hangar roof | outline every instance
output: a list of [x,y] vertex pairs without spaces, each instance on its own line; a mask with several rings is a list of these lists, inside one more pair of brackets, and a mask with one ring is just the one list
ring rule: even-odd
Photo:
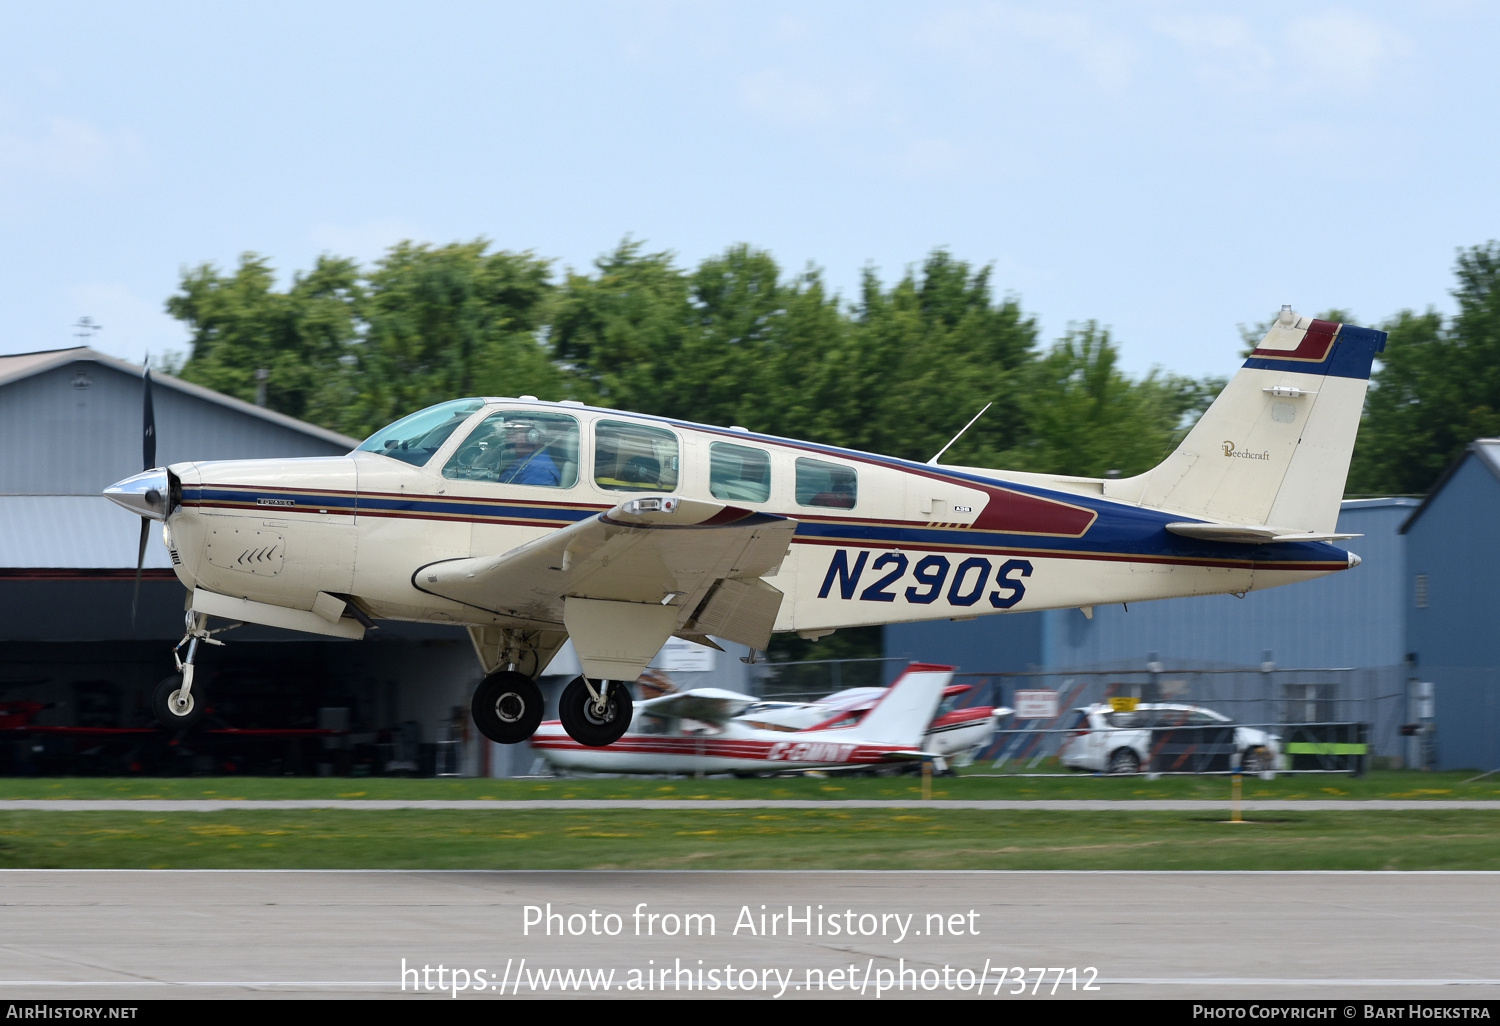
[[[359,440],[244,401],[166,374],[153,372],[152,379],[153,388],[169,388],[225,407],[229,409],[307,434],[350,450],[359,444]],[[78,361],[96,362],[138,378],[143,368],[84,346],[4,356],[0,356],[0,387]]]
[[1500,439],[1490,438],[1480,438],[1470,443],[1465,449],[1445,470],[1429,490],[1419,506],[1406,520],[1399,529],[1402,535],[1410,530],[1471,454],[1476,455],[1480,461],[1496,478],[1500,480]]

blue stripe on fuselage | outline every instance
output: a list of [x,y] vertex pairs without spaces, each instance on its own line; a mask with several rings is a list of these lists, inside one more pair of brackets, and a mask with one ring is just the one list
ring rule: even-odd
[[[1166,523],[1181,521],[1184,517],[998,480],[945,472],[943,476],[961,477],[1095,510],[1099,517],[1081,538],[1015,534],[959,528],[938,528],[849,519],[799,521],[796,534],[799,540],[875,549],[969,549],[988,552],[1037,552],[1211,563],[1346,563],[1346,551],[1322,542],[1294,542],[1254,546],[1187,538],[1165,531]],[[358,512],[368,516],[390,515],[449,519],[531,521],[539,527],[579,521],[598,514],[600,510],[512,504],[475,499],[447,500],[416,496],[409,498],[361,496]],[[295,507],[254,507],[255,495],[239,489],[188,488],[183,497],[189,502],[233,502],[269,516],[326,509],[343,514],[354,512],[353,496],[279,491],[274,495],[295,501]]]

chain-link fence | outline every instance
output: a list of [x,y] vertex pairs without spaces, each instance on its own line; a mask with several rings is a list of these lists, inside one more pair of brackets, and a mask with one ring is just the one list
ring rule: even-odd
[[[1408,721],[1410,668],[1278,668],[1269,666],[1261,669],[1168,668],[956,673],[953,681],[971,688],[954,701],[955,707],[1004,706],[1018,710],[974,760],[1009,772],[1066,773],[1072,770],[1174,772],[1223,772],[1242,756],[1246,766],[1297,771],[1361,772],[1376,758],[1395,766],[1413,757],[1401,726]],[[759,665],[755,688],[765,698],[812,700],[848,687],[881,685],[889,674],[887,666],[905,660],[861,659]],[[1069,740],[1102,728],[1102,732],[1138,730],[1149,735],[1133,743],[1134,756],[1121,755],[1112,768],[1108,744],[1100,757],[1092,758]],[[1140,704],[1174,706],[1155,721],[1143,714],[1128,723],[1103,723],[1099,708],[1091,718],[1082,711],[1132,697]],[[1194,722],[1192,710],[1207,710],[1229,718],[1236,729],[1225,731],[1207,718]],[[1273,736],[1263,746],[1254,731]],[[1281,756],[1270,766],[1259,766],[1273,754]],[[1123,740],[1112,751],[1123,751]]]

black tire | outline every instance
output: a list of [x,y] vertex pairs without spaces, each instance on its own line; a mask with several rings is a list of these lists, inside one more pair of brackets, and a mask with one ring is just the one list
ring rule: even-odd
[[182,674],[175,674],[159,682],[153,694],[152,711],[159,723],[168,729],[181,730],[194,726],[201,718],[205,709],[199,684],[195,681],[195,687],[189,692],[185,709],[179,709],[174,698],[181,688],[183,679]]
[[544,701],[540,689],[531,679],[520,673],[506,670],[490,674],[476,687],[471,704],[471,713],[477,729],[489,740],[502,744],[516,744],[530,739],[542,721]]
[[1257,774],[1270,771],[1273,767],[1273,760],[1270,752],[1265,746],[1257,746],[1244,750],[1241,757],[1241,772],[1247,774]]
[[[610,681],[606,696],[606,707],[602,715],[596,712],[594,699],[583,676],[578,676],[565,687],[559,701],[559,717],[567,734],[580,744],[591,747],[604,747],[618,740],[627,730],[631,722],[633,711],[633,702],[627,681]],[[596,682],[596,688],[606,682]]]
[[1106,770],[1108,774],[1114,775],[1133,774],[1140,771],[1140,761],[1136,752],[1129,748],[1120,748],[1111,753]]

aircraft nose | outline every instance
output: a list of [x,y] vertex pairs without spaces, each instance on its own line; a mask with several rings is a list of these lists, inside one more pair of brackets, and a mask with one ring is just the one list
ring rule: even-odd
[[1354,553],[1350,552],[1347,554],[1349,568],[1353,568],[1359,566],[1362,561],[1361,557]]
[[155,468],[119,481],[105,489],[102,494],[118,505],[138,515],[163,522],[168,514],[169,486],[167,471],[163,468]]

